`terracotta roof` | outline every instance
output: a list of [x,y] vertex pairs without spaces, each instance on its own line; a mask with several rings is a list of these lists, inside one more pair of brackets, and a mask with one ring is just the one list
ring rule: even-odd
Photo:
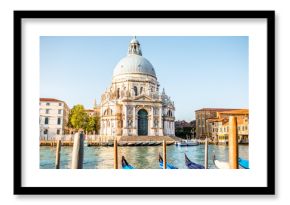
[[40,98],[40,101],[44,101],[47,102],[45,101],[50,102],[64,102],[62,101],[57,99],[51,98]]
[[223,108],[201,108],[203,109],[195,110],[195,112],[200,111],[214,111],[219,112],[226,111],[235,110],[239,110],[237,109]]
[[222,111],[218,113],[225,114],[249,114],[249,110],[247,109],[237,109],[239,110],[236,110]]

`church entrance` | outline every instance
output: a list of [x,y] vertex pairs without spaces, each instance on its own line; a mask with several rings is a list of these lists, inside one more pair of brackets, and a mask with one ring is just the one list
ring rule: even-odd
[[146,110],[142,109],[138,111],[138,133],[139,137],[141,135],[148,135],[148,114]]

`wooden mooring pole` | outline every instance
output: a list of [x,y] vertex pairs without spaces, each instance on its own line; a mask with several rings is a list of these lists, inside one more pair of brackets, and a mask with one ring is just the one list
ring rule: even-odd
[[231,116],[229,118],[229,140],[228,138],[229,144],[229,164],[231,169],[237,169],[239,168],[238,161],[238,139],[237,122],[237,117]]
[[74,140],[72,156],[72,164],[71,169],[82,169],[83,167],[84,148],[84,138],[83,133],[76,133],[74,136]]
[[163,169],[166,169],[167,168],[166,164],[167,166],[166,152],[166,140],[163,140]]
[[205,169],[208,169],[208,140],[206,136],[205,143],[205,154],[204,165]]
[[114,141],[114,169],[118,169],[118,146],[116,138]]
[[57,140],[56,155],[55,164],[55,168],[58,169],[60,168],[60,158],[61,144],[61,140]]

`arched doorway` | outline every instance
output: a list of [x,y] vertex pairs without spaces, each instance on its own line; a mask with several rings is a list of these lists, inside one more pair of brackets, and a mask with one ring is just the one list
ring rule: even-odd
[[141,135],[148,135],[148,114],[146,110],[142,109],[138,111],[138,133],[139,137]]

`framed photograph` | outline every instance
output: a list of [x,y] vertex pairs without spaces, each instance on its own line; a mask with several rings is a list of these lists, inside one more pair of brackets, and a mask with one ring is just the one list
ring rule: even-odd
[[103,195],[113,194],[140,195],[201,195],[212,194],[275,195],[275,11],[14,11],[14,194],[80,194]]

